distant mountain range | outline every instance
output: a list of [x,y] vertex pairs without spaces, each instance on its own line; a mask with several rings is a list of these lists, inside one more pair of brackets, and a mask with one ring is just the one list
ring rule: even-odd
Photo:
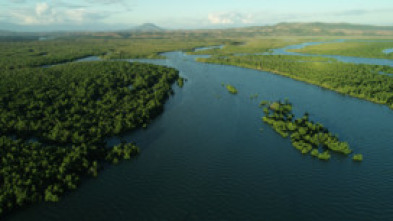
[[231,29],[228,30],[236,30],[236,31],[252,33],[255,35],[270,36],[393,36],[393,26],[380,26],[364,25],[344,23],[324,23],[317,22],[313,23],[281,23],[271,26],[257,26],[241,28]]
[[93,33],[121,33],[122,36],[126,36],[145,35],[152,32],[156,34],[161,32],[170,33],[204,33],[217,37],[242,37],[246,36],[250,37],[255,36],[393,36],[393,26],[380,26],[364,25],[344,23],[324,23],[317,22],[313,23],[281,23],[274,25],[258,26],[235,28],[219,29],[187,30],[172,30],[162,28],[152,23],[147,23],[129,28],[115,30],[101,31],[83,31],[79,30],[71,31],[56,31],[34,32],[28,31],[20,32],[0,30],[0,37],[9,36],[38,36],[57,35],[95,35]]
[[382,26],[364,25],[360,24],[342,23],[329,23],[316,22],[312,23],[280,23],[276,25],[277,27],[300,28],[317,28],[338,29],[349,29],[368,30],[393,30],[393,26]]

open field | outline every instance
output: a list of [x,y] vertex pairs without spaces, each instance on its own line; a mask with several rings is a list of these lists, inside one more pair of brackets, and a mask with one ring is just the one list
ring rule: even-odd
[[327,43],[319,45],[308,46],[302,49],[294,49],[288,51],[313,54],[336,55],[350,56],[359,57],[376,58],[389,59],[393,59],[393,53],[386,54],[382,51],[389,48],[393,48],[393,41],[391,38],[388,42],[384,42],[381,38],[381,42],[372,42],[376,40],[372,40],[361,42],[353,42],[349,41],[337,43]]

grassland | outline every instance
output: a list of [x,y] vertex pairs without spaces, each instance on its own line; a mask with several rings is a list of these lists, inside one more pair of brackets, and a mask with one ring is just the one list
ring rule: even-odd
[[226,43],[222,40],[216,39],[192,38],[173,38],[168,36],[157,39],[151,38],[142,39],[124,38],[111,38],[107,39],[82,37],[80,38],[63,38],[45,41],[28,41],[6,42],[0,42],[0,70],[14,69],[19,68],[34,67],[76,60],[76,59],[92,55],[100,56],[105,59],[134,58],[163,58],[158,54],[161,52],[180,50],[191,50],[196,47],[221,44]]
[[234,40],[235,43],[226,44],[222,49],[212,49],[195,52],[189,52],[189,54],[198,55],[208,54],[209,55],[224,55],[245,54],[249,54],[269,52],[271,49],[280,48],[291,45],[299,44],[305,42],[319,41],[321,39],[315,38],[306,39],[302,38],[243,38]]
[[336,43],[327,43],[319,45],[308,46],[302,49],[297,49],[289,50],[287,51],[314,54],[335,55],[352,56],[357,57],[376,58],[389,59],[393,59],[393,53],[387,54],[383,52],[384,49],[393,48],[393,40],[390,40],[390,42],[383,42],[385,41],[377,42],[366,41],[356,42],[348,41]]

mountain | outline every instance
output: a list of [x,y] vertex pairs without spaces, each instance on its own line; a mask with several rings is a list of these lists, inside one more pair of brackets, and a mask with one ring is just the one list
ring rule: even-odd
[[166,30],[152,23],[145,23],[132,29],[132,31],[149,32],[158,32]]
[[285,23],[279,23],[275,26],[282,27],[288,27],[295,28],[293,27],[304,28],[315,28],[336,29],[346,29],[365,30],[393,30],[393,26],[385,26],[365,25],[361,24],[341,23],[324,23],[320,22],[306,23],[287,23],[283,22]]
[[236,30],[247,32],[256,33],[261,35],[272,36],[389,36],[393,35],[393,26],[378,26],[366,25],[343,23],[327,23],[315,22],[313,23],[279,23],[275,25],[271,26],[256,26],[243,28],[239,28]]

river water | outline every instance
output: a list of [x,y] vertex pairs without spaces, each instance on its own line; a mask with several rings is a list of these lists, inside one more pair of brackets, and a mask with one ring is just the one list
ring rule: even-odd
[[[195,56],[188,56],[181,52],[169,52],[166,60],[138,60],[177,68],[182,76],[188,79],[183,88],[174,87],[175,93],[165,105],[165,111],[148,128],[123,135],[125,139],[136,142],[141,148],[141,154],[136,160],[126,161],[101,171],[98,177],[84,180],[79,188],[63,197],[59,203],[42,203],[17,212],[6,220],[141,220],[313,220],[393,220],[393,206],[391,202],[393,194],[393,148],[392,144],[393,130],[393,111],[384,106],[342,95],[322,88],[270,73],[236,67],[194,62]],[[311,119],[322,123],[343,140],[348,141],[354,151],[364,155],[364,162],[356,163],[349,158],[333,153],[330,162],[323,162],[301,154],[292,147],[289,139],[284,139],[261,121],[263,114],[258,105],[260,100],[274,100],[288,98],[294,105],[294,113],[298,116],[308,111]],[[229,94],[222,83],[234,85],[238,90],[238,95]],[[250,99],[250,94],[259,94],[258,99]],[[119,138],[112,138],[109,143],[117,143]]]
[[393,53],[393,48],[391,48],[383,50],[384,53],[387,54]]

